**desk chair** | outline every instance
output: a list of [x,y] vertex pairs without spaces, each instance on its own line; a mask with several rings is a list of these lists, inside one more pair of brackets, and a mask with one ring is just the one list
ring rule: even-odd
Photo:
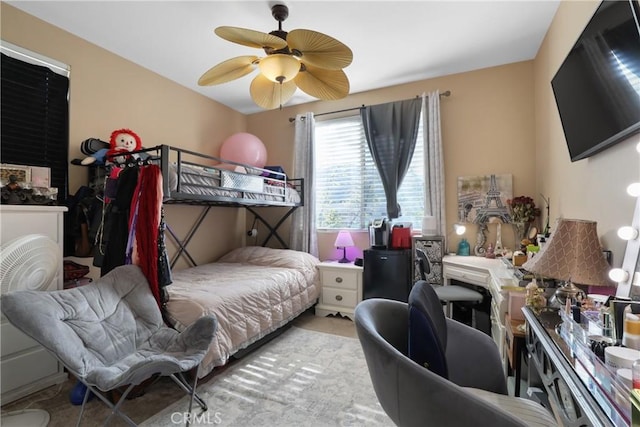
[[[169,376],[190,396],[189,413],[195,399],[204,412],[208,409],[206,403],[196,395],[197,372],[192,383],[187,382],[182,373],[198,367],[215,336],[218,321],[212,316],[201,317],[181,333],[165,325],[155,299],[141,270],[135,264],[116,268],[100,279],[88,285],[67,290],[51,291],[14,291],[0,296],[2,312],[13,325],[47,349],[81,382],[87,387],[77,424],[80,425],[88,397],[93,393],[111,408],[111,413],[105,422],[106,426],[114,415],[119,415],[128,425],[137,425],[121,411],[121,406],[134,386],[155,375]],[[115,405],[104,393],[124,386],[128,387]]]
[[[452,318],[452,305],[456,302],[460,303],[479,304],[483,299],[483,295],[479,292],[464,286],[456,285],[434,285],[433,288],[440,301],[446,306],[446,312],[448,317]],[[417,257],[417,261],[421,279],[426,281],[428,276],[431,272],[431,264],[425,252],[420,248],[415,248]]]
[[[427,298],[425,303],[430,329],[425,335],[426,345],[443,359],[446,366],[443,376],[409,358],[409,304],[398,301],[374,298],[365,300],[358,304],[355,311],[355,323],[375,392],[383,409],[396,425],[403,427],[447,426],[464,427],[488,426],[515,427],[533,426],[540,427],[557,426],[556,422],[548,410],[531,400],[506,395],[506,382],[499,353],[496,346],[486,334],[446,317],[430,284],[419,280],[411,293],[414,297]],[[430,334],[433,340],[427,339]]]

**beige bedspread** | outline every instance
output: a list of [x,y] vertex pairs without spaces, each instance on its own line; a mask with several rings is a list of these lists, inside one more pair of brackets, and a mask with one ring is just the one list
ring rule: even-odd
[[224,365],[230,356],[284,325],[314,304],[319,296],[319,278],[317,270],[318,259],[307,253],[288,250],[257,247],[246,247],[234,250],[221,258],[218,262],[173,272],[173,283],[167,287],[169,294],[167,309],[170,320],[174,322],[177,329],[182,330],[203,315],[214,314],[219,322],[216,338],[201,365],[199,376],[204,376],[216,366]]

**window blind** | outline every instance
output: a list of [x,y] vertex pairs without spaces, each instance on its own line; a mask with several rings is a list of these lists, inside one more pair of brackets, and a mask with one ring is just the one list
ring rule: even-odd
[[0,162],[32,166],[47,167],[51,169],[51,186],[58,188],[58,202],[63,205],[68,191],[68,153],[69,125],[68,100],[69,78],[54,71],[48,67],[23,61],[2,53],[1,58],[1,102],[0,119],[2,123],[1,130]]
[[[315,167],[316,179],[316,224],[318,229],[366,229],[373,218],[386,217],[386,200],[384,190],[375,165],[368,149],[360,115],[316,122],[316,163]],[[416,147],[409,170],[398,192],[398,198],[403,214],[397,221],[413,223],[415,229],[420,227],[424,210],[423,188],[424,184],[423,139],[421,122]]]

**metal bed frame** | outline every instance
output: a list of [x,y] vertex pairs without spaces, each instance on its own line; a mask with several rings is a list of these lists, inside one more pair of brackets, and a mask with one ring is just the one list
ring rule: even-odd
[[[192,267],[197,265],[186,247],[206,217],[212,207],[242,207],[254,215],[255,220],[260,222],[270,231],[260,246],[265,246],[273,238],[277,239],[284,249],[289,247],[278,233],[279,227],[300,207],[304,206],[304,182],[302,178],[288,179],[286,174],[252,166],[166,145],[160,145],[153,147],[128,153],[139,157],[131,156],[122,162],[112,158],[114,165],[121,167],[140,167],[151,164],[157,164],[161,168],[163,180],[163,204],[186,204],[204,207],[186,236],[181,240],[168,226],[167,231],[179,248],[170,261],[171,269],[181,256],[185,256]],[[184,191],[187,187],[197,185],[183,183],[183,171],[187,166],[201,168],[220,176],[215,189],[231,192],[234,195],[204,194],[195,194]],[[261,207],[284,207],[288,208],[274,226],[256,210]],[[283,189],[282,194],[266,193],[256,184],[267,179],[278,183]],[[215,162],[240,166],[252,171],[252,174],[243,174],[211,164]],[[286,193],[287,187],[296,190],[300,197],[299,203],[287,200]],[[177,182],[175,188],[171,188],[170,175],[174,163]],[[263,173],[269,173],[268,177],[259,176]]]

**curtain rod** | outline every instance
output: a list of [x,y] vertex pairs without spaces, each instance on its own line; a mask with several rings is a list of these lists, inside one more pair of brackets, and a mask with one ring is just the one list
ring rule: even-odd
[[[365,107],[364,103],[362,106],[333,111],[316,114],[313,116],[316,117],[326,115],[333,114],[350,111],[354,110],[358,110]],[[440,96],[443,97],[448,97],[451,95],[451,91],[447,89],[447,91],[441,93]],[[290,123],[295,122],[296,118],[295,117],[291,117],[288,119]],[[418,97],[420,96],[415,96]]]

